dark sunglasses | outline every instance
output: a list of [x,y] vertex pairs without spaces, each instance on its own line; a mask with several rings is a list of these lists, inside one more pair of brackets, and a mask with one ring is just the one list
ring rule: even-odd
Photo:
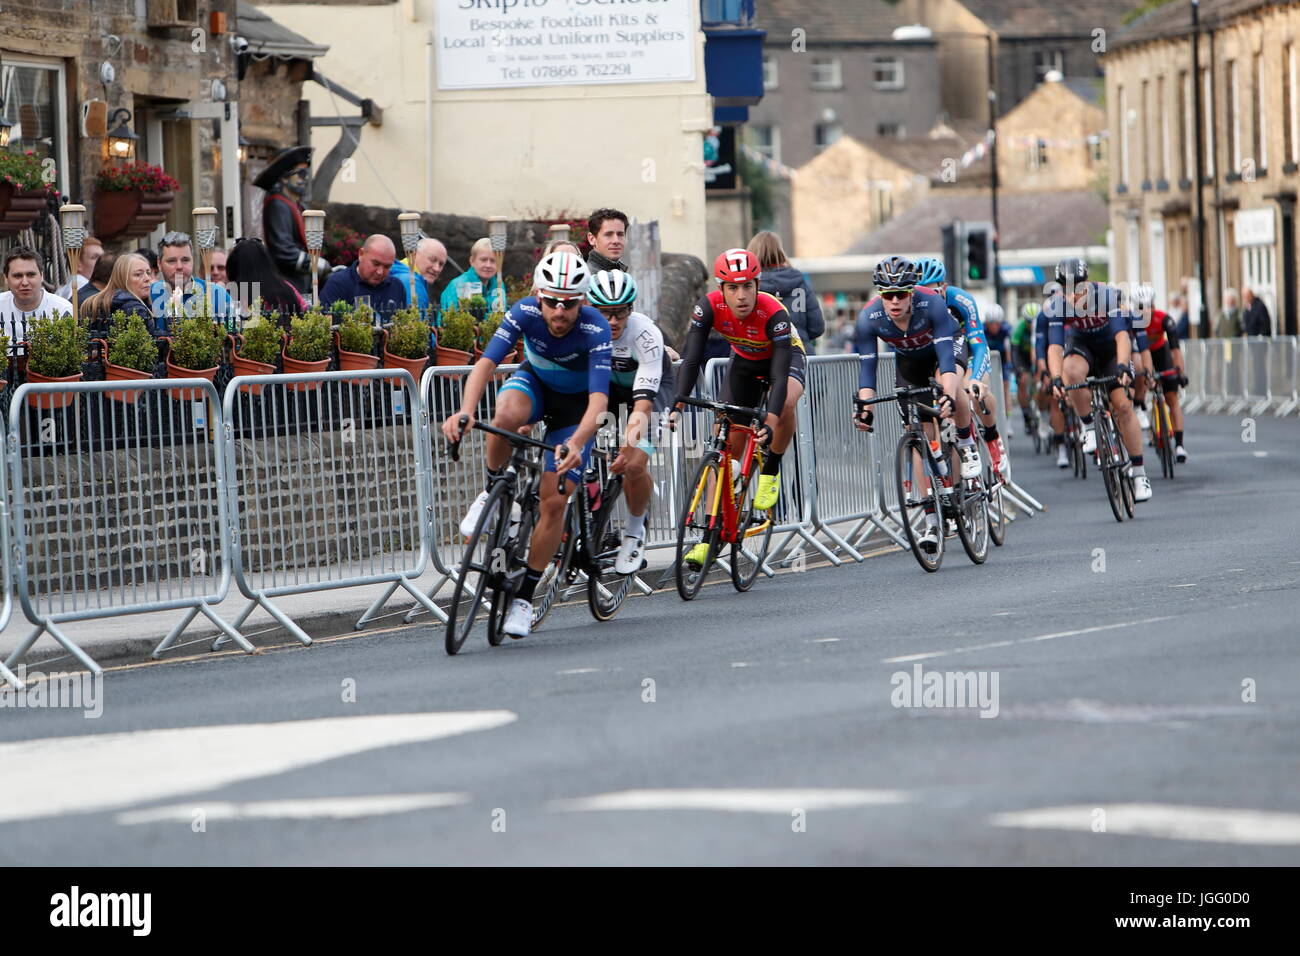
[[579,305],[581,299],[575,298],[559,298],[544,296],[539,296],[539,302],[553,309],[557,309],[566,310],[574,308]]
[[630,316],[632,310],[630,306],[616,309],[600,309],[601,313],[608,319],[621,320],[625,319]]
[[909,290],[891,290],[880,292],[882,299],[893,301],[909,298],[913,293]]

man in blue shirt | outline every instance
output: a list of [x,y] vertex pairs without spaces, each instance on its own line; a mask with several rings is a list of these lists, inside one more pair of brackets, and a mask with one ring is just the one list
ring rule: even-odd
[[[195,261],[190,235],[174,231],[164,235],[159,245],[158,262],[159,272],[162,278],[152,283],[150,290],[152,319],[150,331],[156,336],[167,335],[174,331],[174,324],[178,317],[201,314],[205,306],[207,287],[203,279],[193,277]],[[211,314],[214,319],[232,320],[235,315],[234,303],[226,290],[214,284],[211,291]]]
[[[435,238],[427,237],[420,239],[413,254],[415,275],[414,284],[416,292],[416,303],[422,315],[426,315],[431,305],[437,306],[436,300],[431,301],[431,291],[438,279],[446,263],[448,254],[444,244]],[[406,288],[409,301],[412,268],[409,257],[396,262],[391,269],[390,276],[400,282]]]
[[321,308],[327,313],[335,301],[344,301],[353,305],[359,297],[368,297],[370,307],[383,322],[391,321],[393,312],[406,307],[408,300],[407,288],[401,282],[390,275],[396,256],[396,249],[392,241],[385,235],[377,233],[369,236],[363,245],[356,262],[330,276],[320,295]]
[[[502,629],[516,639],[529,635],[533,622],[532,595],[562,540],[565,505],[582,476],[602,415],[607,411],[612,352],[610,327],[601,312],[582,303],[591,281],[588,267],[578,255],[557,251],[541,260],[534,272],[535,293],[512,306],[465,383],[461,409],[446,419],[441,428],[448,441],[457,442],[474,421],[474,413],[495,370],[523,338],[526,360],[498,391],[493,426],[510,432],[542,420],[546,425],[545,440],[568,451],[558,463],[551,452],[545,455],[545,472],[566,475],[563,493],[554,480],[542,480],[540,517],[532,535],[525,574]],[[489,434],[486,445],[487,488],[505,467],[511,456],[511,446],[504,438]],[[486,490],[476,500],[460,526],[461,534],[472,535],[489,496]]]

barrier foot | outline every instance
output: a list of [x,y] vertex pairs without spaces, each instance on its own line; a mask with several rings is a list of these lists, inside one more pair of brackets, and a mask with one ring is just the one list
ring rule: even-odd
[[0,662],[0,679],[6,682],[15,690],[22,691],[25,687],[24,682],[2,662]]
[[[256,607],[260,606],[304,646],[311,646],[312,640],[304,631],[288,618],[285,614],[262,595],[257,595],[236,620],[233,629],[240,627]],[[242,640],[235,631],[234,637],[224,636],[219,636],[211,646],[211,650],[215,651],[228,640],[236,638]]]
[[[400,586],[413,596],[415,600],[437,618],[441,623],[446,624],[448,619],[446,612],[433,601],[432,597],[426,596],[408,580],[403,578],[394,586]],[[365,622],[366,618],[364,615],[357,625],[358,629]],[[378,608],[372,606],[372,611]],[[368,611],[367,616],[372,612]],[[383,599],[387,601],[387,596]],[[378,603],[382,606],[382,602]]]
[[1033,509],[1042,512],[1046,512],[1047,508],[1020,486],[1012,482],[1007,482],[1003,488],[1004,492],[1009,492],[1014,500],[1018,500],[1026,504]]
[[[910,549],[910,545],[901,530],[896,530],[890,527],[886,524],[878,516],[874,516],[869,519],[874,527],[885,534],[889,538],[899,547],[905,549]],[[870,534],[870,529],[868,529],[868,537]]]
[[[427,595],[430,601],[434,599],[439,590],[448,582],[452,580],[452,574],[443,574],[441,578],[436,582]],[[403,619],[403,623],[410,624],[414,618],[423,612],[423,606],[418,606],[413,608],[407,613]],[[439,618],[445,623],[446,619],[445,614]]]
[[845,540],[828,527],[822,526],[819,530],[834,543],[836,547],[848,553],[855,561],[860,562],[865,560],[864,556]]
[[354,630],[361,630],[382,608],[391,597],[400,585],[400,582],[392,582],[384,594],[374,601],[357,621],[354,625]]
[[[182,620],[178,622],[168,634],[155,648],[151,655],[151,659],[160,659],[162,654],[167,651],[185,629],[199,613],[198,606],[190,609]],[[216,649],[215,644],[212,649]]]
[[812,534],[806,528],[800,527],[795,532],[801,537],[810,545],[823,554],[836,567],[842,566],[844,562]]
[[[15,666],[22,660],[46,629],[44,625],[37,625],[24,641],[2,662],[8,672],[8,667]],[[21,681],[19,687],[21,688]]]
[[649,585],[638,575],[634,574],[632,577],[632,586],[645,595],[650,595],[654,593],[654,588]]
[[[92,659],[73,641],[56,626],[51,621],[44,624],[44,630],[96,677],[102,676],[102,668]],[[33,642],[41,631],[37,631],[32,637]]]
[[230,639],[234,641],[247,653],[256,653],[256,648],[233,626],[226,622],[205,602],[200,604],[198,610],[213,624],[217,627]]
[[1286,402],[1279,406],[1275,413],[1275,417],[1285,417],[1291,414],[1296,408],[1298,403],[1293,400]]

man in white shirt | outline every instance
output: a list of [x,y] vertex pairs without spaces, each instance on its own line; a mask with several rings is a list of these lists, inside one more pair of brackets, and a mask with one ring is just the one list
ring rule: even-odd
[[72,300],[72,283],[76,281],[79,292],[89,283],[95,267],[97,263],[104,253],[103,243],[97,238],[89,235],[84,238],[77,272],[70,281],[66,283],[57,290],[55,295],[66,300]]
[[11,250],[4,258],[3,272],[8,291],[0,294],[0,332],[8,336],[12,344],[26,340],[29,328],[36,322],[65,313],[71,314],[73,310],[70,302],[45,290],[43,286],[43,263],[39,253],[30,248],[20,246]]

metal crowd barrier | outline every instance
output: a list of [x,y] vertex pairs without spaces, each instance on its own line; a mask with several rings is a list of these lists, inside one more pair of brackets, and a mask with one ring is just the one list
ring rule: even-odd
[[1185,375],[1188,381],[1182,400],[1182,410],[1188,414],[1193,413],[1206,403],[1208,394],[1206,378],[1206,340],[1197,339],[1180,342],[1180,349],[1183,355]]
[[1287,416],[1300,408],[1300,346],[1295,335],[1272,338],[1261,337],[1194,340],[1181,343],[1186,373],[1189,383],[1183,405],[1185,412],[1223,413],[1237,414],[1247,410],[1254,416],[1272,410],[1276,416]]
[[238,516],[233,529],[232,565],[234,580],[249,603],[235,621],[238,628],[259,605],[306,646],[312,641],[272,600],[277,596],[388,583],[389,587],[356,622],[358,628],[373,618],[400,587],[432,612],[438,607],[413,583],[424,573],[428,559],[429,484],[427,439],[428,409],[420,400],[413,377],[406,370],[374,369],[291,375],[240,376],[231,381],[225,392],[224,441],[230,483],[229,513]]
[[[1008,438],[1010,426],[1008,402],[1006,400],[1006,391],[1002,386],[1000,353],[990,349],[990,363],[989,381],[994,392],[997,408],[995,415],[999,435],[1003,438],[1003,448],[1006,473],[1003,488],[1003,499],[1010,502],[1028,515],[1032,515],[1037,511],[1046,511],[1045,507],[1024,489],[1014,482],[1012,444]],[[1008,510],[1004,517],[1008,520],[1014,520],[1016,515]]]
[[[0,571],[3,575],[3,605],[0,609],[0,633],[7,626],[12,616],[13,606],[13,579],[12,558],[9,537],[10,522],[7,468],[0,466],[0,553]],[[23,690],[24,682],[0,660],[0,679],[5,681],[16,690]],[[0,419],[0,442],[7,447],[7,427],[4,421]]]
[[25,616],[36,628],[4,662],[9,667],[22,660],[44,632],[96,676],[103,671],[59,626],[63,623],[158,611],[188,610],[152,654],[158,658],[200,612],[248,652],[254,648],[210,607],[224,600],[231,580],[225,466],[220,446],[219,398],[211,382],[187,379],[22,385],[15,393],[10,409],[6,452],[10,477],[15,588]]

